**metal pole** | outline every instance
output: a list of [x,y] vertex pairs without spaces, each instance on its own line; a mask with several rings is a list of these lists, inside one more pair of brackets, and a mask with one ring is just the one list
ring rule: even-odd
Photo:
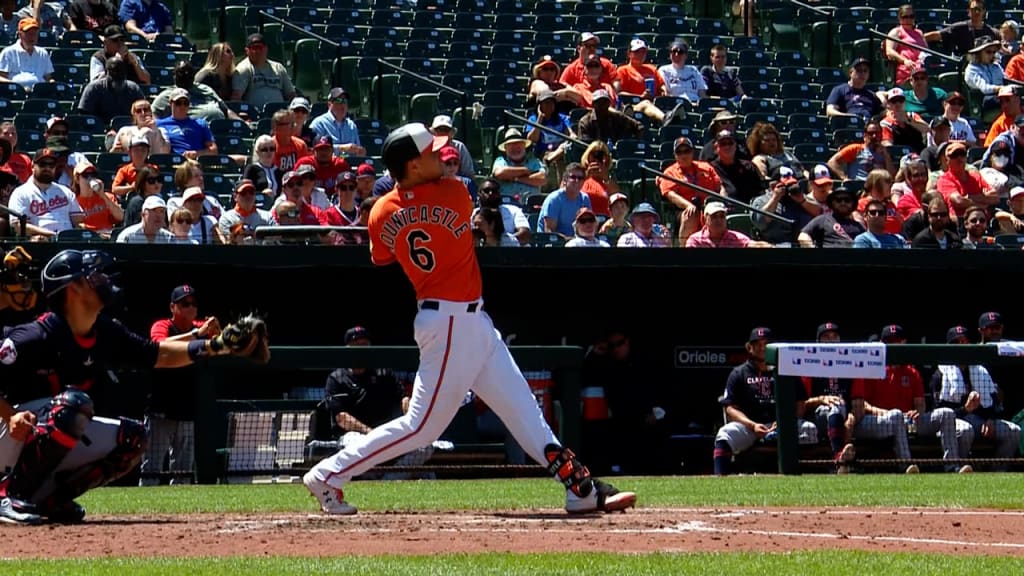
[[468,131],[469,122],[468,121],[467,114],[471,113],[468,107],[468,97],[467,93],[463,91],[460,100],[462,113],[460,119],[460,124],[459,129],[462,134],[463,141],[473,141],[471,140],[464,140],[470,138]]
[[382,67],[379,58],[376,64],[377,75],[376,73],[376,90],[374,96],[376,112],[375,115],[377,120],[381,122],[383,114],[382,110],[383,106],[383,80]]

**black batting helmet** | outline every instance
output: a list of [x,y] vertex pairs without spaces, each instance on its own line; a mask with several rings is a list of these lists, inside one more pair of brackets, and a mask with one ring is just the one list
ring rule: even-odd
[[114,263],[114,258],[105,252],[93,250],[82,251],[69,249],[59,252],[47,263],[42,272],[42,291],[45,297],[49,297],[60,291],[79,278],[86,278],[98,273],[103,273],[106,268]]

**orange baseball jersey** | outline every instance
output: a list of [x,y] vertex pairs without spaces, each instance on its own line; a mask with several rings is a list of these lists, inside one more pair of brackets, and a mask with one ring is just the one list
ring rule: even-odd
[[381,197],[371,210],[368,223],[372,262],[377,265],[387,265],[397,260],[414,287],[418,300],[431,299],[464,302],[478,300],[482,294],[482,282],[476,255],[471,223],[473,205],[465,185],[460,181],[448,178],[418,185],[408,190],[395,189]]

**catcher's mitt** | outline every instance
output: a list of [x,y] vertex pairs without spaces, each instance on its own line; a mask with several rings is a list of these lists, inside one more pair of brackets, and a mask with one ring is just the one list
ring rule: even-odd
[[212,350],[219,352],[226,350],[229,354],[245,357],[259,364],[265,364],[269,361],[270,355],[267,326],[264,319],[252,314],[248,314],[225,327],[220,334],[211,340],[210,345]]

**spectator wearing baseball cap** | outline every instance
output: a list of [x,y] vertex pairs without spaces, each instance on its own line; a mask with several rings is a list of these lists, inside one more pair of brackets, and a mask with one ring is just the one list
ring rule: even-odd
[[355,172],[346,171],[339,174],[336,187],[337,193],[331,205],[323,211],[323,224],[331,226],[360,226],[360,218],[362,214],[360,203],[356,201],[357,185]]
[[678,98],[686,98],[692,105],[696,106],[700,100],[706,97],[707,91],[707,85],[703,76],[695,66],[687,63],[689,47],[686,42],[678,40],[671,43],[668,48],[671,62],[658,68],[658,72],[663,79],[666,95]]
[[47,49],[38,45],[40,25],[36,19],[31,17],[21,18],[18,24],[18,41],[0,51],[0,75],[5,81],[15,83],[19,85],[26,90],[30,90],[37,83],[53,81],[54,70],[50,55]]
[[[89,80],[94,81],[106,75],[106,61],[117,56],[123,57],[127,65],[127,79],[141,85],[149,85],[151,77],[139,58],[125,47],[126,36],[116,20],[116,11],[107,0],[96,0],[96,2],[71,3],[68,7],[68,12],[79,31],[91,29],[103,36],[103,47],[92,54],[89,63]],[[88,15],[83,13],[83,4],[93,13]],[[106,12],[108,6],[113,11],[112,15]],[[76,22],[76,16],[81,20]],[[112,19],[108,20],[108,14]]]
[[561,83],[572,87],[585,81],[586,77],[586,65],[589,60],[596,58],[601,70],[599,78],[599,83],[611,85],[619,78],[615,65],[608,59],[597,56],[597,49],[600,44],[600,38],[588,31],[582,31],[579,36],[577,47],[578,57],[565,67],[559,79]]
[[[282,213],[277,208],[283,204],[294,204],[297,208],[298,224],[306,226],[316,226],[325,224],[325,218],[322,210],[303,195],[302,188],[303,176],[296,171],[287,171],[282,176],[282,193],[275,201],[272,207],[272,213],[276,216]],[[279,219],[277,224],[283,224]]]
[[351,168],[345,159],[334,155],[333,141],[328,136],[322,136],[315,141],[312,149],[313,153],[299,158],[293,169],[298,171],[307,166],[315,170],[316,186],[322,188],[329,197],[334,195],[341,174],[350,172]]
[[903,90],[898,87],[894,87],[886,93],[886,112],[879,123],[882,130],[881,143],[886,147],[894,145],[909,147],[913,152],[920,153],[925,147],[924,135],[930,133],[930,126],[920,115],[905,111],[906,97]]
[[536,95],[537,106],[529,113],[527,120],[533,123],[539,124],[551,130],[550,132],[536,128],[531,124],[527,124],[524,129],[524,134],[533,144],[533,155],[539,159],[548,166],[548,186],[554,188],[560,180],[565,166],[564,152],[568,142],[556,134],[561,134],[568,137],[576,137],[569,118],[566,114],[559,112],[554,92],[544,87]]
[[717,201],[707,201],[704,206],[703,212],[704,216],[704,225],[702,229],[688,237],[685,244],[686,248],[736,248],[759,247],[772,247],[768,242],[755,241],[746,235],[728,228],[727,215],[727,209],[724,203]]
[[357,198],[363,200],[372,196],[373,187],[377,179],[376,168],[369,162],[365,162],[359,165],[355,172],[357,187]]
[[798,237],[801,247],[847,248],[852,246],[855,238],[865,231],[865,227],[854,218],[855,204],[853,193],[844,187],[834,188],[827,200],[831,212],[815,217],[803,227]]
[[118,15],[120,20],[124,25],[127,32],[141,35],[151,42],[155,39],[158,34],[165,33],[170,34],[174,33],[173,24],[173,18],[167,5],[159,0],[151,0],[147,2],[143,0],[122,0]]
[[599,247],[606,248],[611,246],[606,240],[602,239],[597,236],[598,227],[597,216],[591,208],[584,206],[579,209],[576,214],[573,223],[575,235],[565,243],[565,247]]
[[[7,205],[12,209],[24,215],[27,221],[27,235],[53,237],[60,231],[81,227],[85,214],[71,190],[56,182],[56,173],[60,166],[60,157],[62,153],[48,147],[38,149],[34,155],[32,177],[27,181],[13,190]],[[10,220],[11,229],[17,230],[21,220],[11,215]],[[40,205],[39,197],[48,199],[44,206]]]
[[851,63],[849,69],[849,81],[834,87],[826,100],[826,115],[831,116],[858,116],[866,120],[882,113],[884,108],[878,96],[866,86],[870,76],[871,62],[863,57],[856,57]]
[[629,44],[627,63],[619,66],[617,70],[618,80],[614,86],[619,93],[641,96],[646,101],[651,101],[657,97],[665,95],[665,83],[655,66],[647,62],[648,47],[645,41],[639,38],[633,38]]
[[1009,234],[1024,234],[1024,186],[1015,186],[1009,190],[1009,210],[998,208],[996,209],[994,218],[998,225],[999,232]]
[[759,170],[750,160],[741,157],[740,146],[742,139],[738,139],[733,131],[727,130],[721,130],[715,134],[713,141],[709,144],[705,144],[704,150],[713,149],[712,159],[709,163],[719,177],[722,187],[728,196],[749,204],[752,200],[764,192],[764,183]]
[[287,70],[281,63],[269,59],[266,42],[262,34],[254,33],[247,38],[245,49],[246,57],[236,65],[232,83],[232,101],[245,101],[258,110],[262,110],[268,102],[289,102],[297,95]]
[[310,122],[310,127],[318,137],[330,137],[333,143],[335,153],[353,156],[365,156],[367,150],[361,145],[360,136],[356,124],[348,115],[348,109],[349,93],[342,87],[333,87],[328,95],[328,110]]
[[[190,213],[192,222],[188,238],[202,245],[225,243],[225,239],[221,236],[217,218],[204,210],[206,196],[201,188],[197,186],[190,186],[184,190],[181,199],[181,207]],[[169,207],[174,205],[169,203]]]
[[672,247],[672,240],[669,230],[658,223],[660,216],[651,204],[646,202],[641,202],[632,210],[630,217],[631,231],[620,236],[617,242],[616,247],[639,248],[656,248]]
[[809,182],[809,190],[811,194],[811,198],[822,207],[823,214],[828,211],[827,204],[827,198],[834,186],[834,181],[830,170],[826,164],[816,164],[811,173],[811,178]]
[[163,198],[158,195],[153,195],[147,197],[142,203],[140,221],[123,229],[116,239],[117,243],[143,244],[162,243],[175,243],[176,239],[173,233],[167,229],[167,205]]
[[[452,119],[449,115],[441,114],[434,117],[429,128],[432,134],[449,137],[449,145],[455,148],[459,154],[460,160],[459,175],[472,178],[476,175],[474,161],[466,145],[461,141],[455,138],[458,130],[453,124]],[[528,126],[527,130],[531,130]]]
[[920,67],[913,72],[910,78],[909,87],[905,90],[906,102],[905,108],[907,112],[917,113],[927,118],[934,118],[943,114],[943,102],[947,94],[942,88],[930,85],[930,77],[926,68]]
[[628,217],[630,210],[630,203],[628,198],[625,194],[619,193],[612,193],[608,199],[610,216],[602,225],[598,234],[604,236],[608,239],[609,243],[614,245],[621,236],[627,233],[631,232],[632,228]]
[[726,194],[722,182],[714,168],[710,164],[695,159],[695,150],[692,142],[687,136],[680,136],[674,142],[675,163],[663,170],[666,177],[657,177],[656,182],[663,197],[680,211],[679,241],[684,243],[686,238],[700,228],[699,205],[705,200],[706,194],[679,183],[680,181],[689,183],[722,195]]
[[233,192],[234,205],[231,209],[224,211],[218,222],[221,236],[233,244],[245,243],[251,241],[252,233],[257,227],[275,225],[272,216],[269,211],[258,208],[256,200],[257,196],[260,192],[251,180],[243,178],[236,183]]
[[607,99],[613,109],[618,107],[618,100],[617,93],[612,84],[602,80],[602,59],[595,55],[586,60],[584,66],[584,78],[572,86],[581,96],[580,106],[586,108],[594,108],[598,100]]
[[643,124],[639,121],[614,109],[610,94],[605,90],[597,90],[589,97],[592,110],[579,119],[578,132],[580,139],[589,143],[599,140],[608,142],[631,138],[638,138],[644,128]]
[[309,117],[311,110],[311,105],[308,99],[297,95],[290,103],[288,109],[292,114],[294,125],[293,136],[297,137],[305,143],[308,149],[312,149],[313,145],[318,138],[310,126]]
[[443,178],[452,179],[459,181],[465,185],[474,204],[476,203],[478,190],[477,186],[474,180],[459,173],[461,163],[459,150],[450,144],[450,139],[449,143],[439,151],[441,161],[443,165]]
[[813,217],[822,212],[822,207],[806,199],[803,187],[795,172],[789,166],[779,165],[770,173],[768,189],[765,193],[753,199],[751,206],[770,213],[774,213],[794,221],[794,224],[788,224],[779,219],[768,217],[758,213],[751,213],[751,219],[760,239],[777,246],[789,246],[795,241],[800,230],[811,221]]
[[972,203],[985,207],[994,205],[999,202],[998,191],[993,190],[978,171],[967,170],[967,144],[955,140],[946,147],[945,154],[947,164],[945,172],[940,175],[936,182],[935,188],[950,204],[959,218]]
[[842,147],[827,161],[827,165],[833,174],[840,180],[866,180],[868,175],[872,170],[881,169],[887,170],[891,174],[895,174],[896,168],[887,148],[882,145],[883,130],[879,122],[870,119],[865,126],[862,142],[853,142]]
[[173,88],[167,97],[171,105],[171,115],[158,120],[156,125],[166,136],[172,152],[193,160],[200,155],[217,154],[218,148],[209,126],[205,120],[197,118],[192,118],[189,114],[191,100],[188,90],[181,88]]

